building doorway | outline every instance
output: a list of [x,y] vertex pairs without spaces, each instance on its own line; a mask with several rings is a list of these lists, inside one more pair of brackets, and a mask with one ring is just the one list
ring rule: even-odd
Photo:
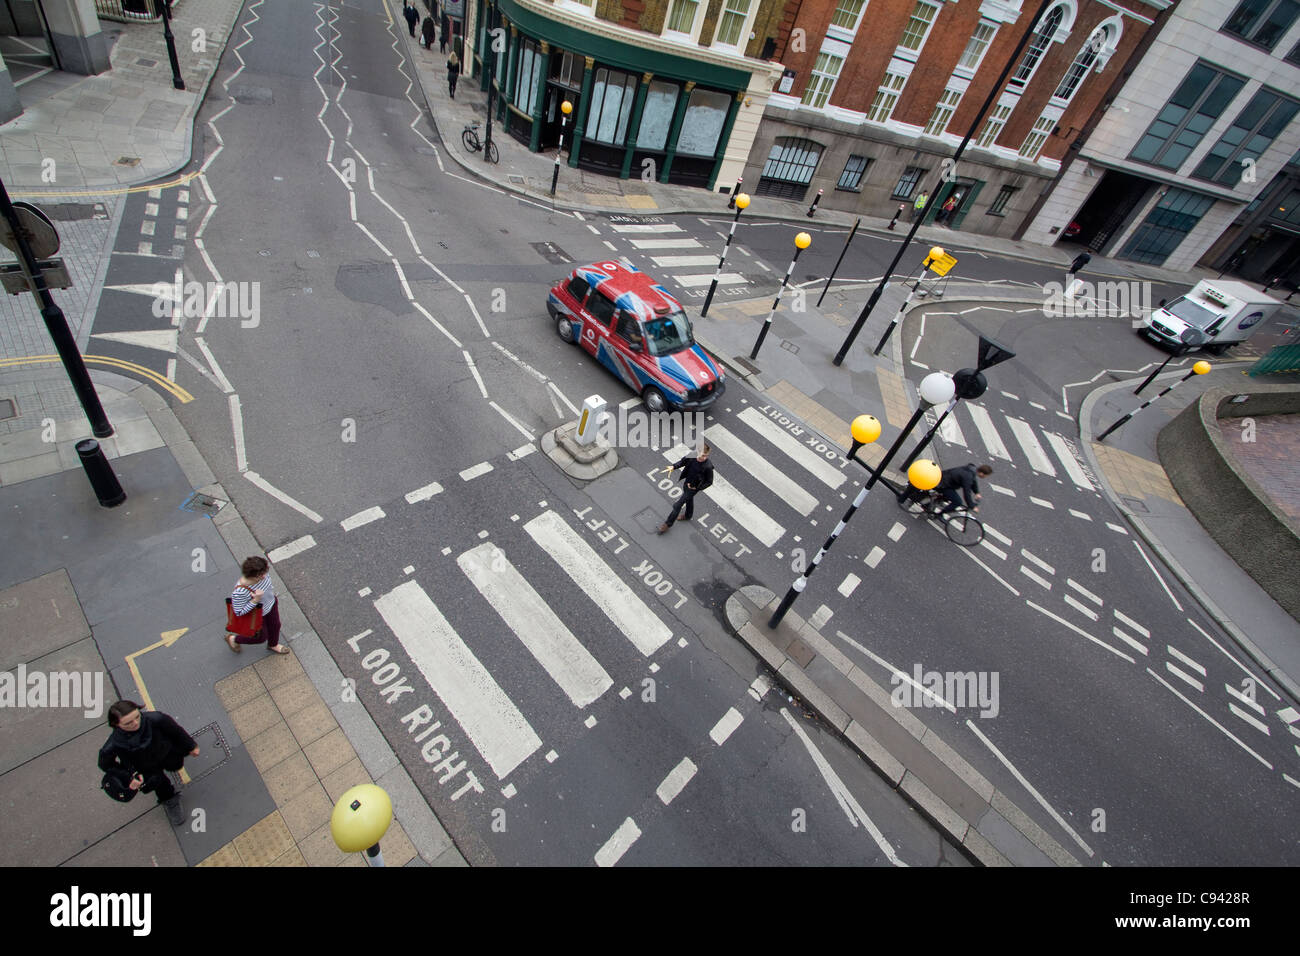
[[1061,241],[1078,244],[1093,252],[1103,251],[1107,246],[1123,229],[1135,210],[1139,207],[1153,185],[1149,180],[1109,169],[1083,206],[1075,215],[1072,224],[1077,224],[1079,230],[1065,229],[1073,235],[1063,235]]

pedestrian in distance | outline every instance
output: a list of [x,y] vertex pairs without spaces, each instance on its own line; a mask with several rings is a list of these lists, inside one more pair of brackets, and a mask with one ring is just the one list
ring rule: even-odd
[[929,197],[927,192],[922,191],[916,197],[913,204],[912,222],[923,216]]
[[440,53],[445,53],[448,41],[450,30],[450,22],[448,16],[444,10],[441,16],[441,24],[439,38]]
[[414,5],[409,5],[404,2],[403,17],[406,19],[411,37],[416,37],[416,27],[419,22],[419,15],[417,10]]
[[421,43],[424,48],[431,51],[436,34],[436,29],[435,22],[432,16],[426,16],[423,21],[422,26],[422,30]]
[[178,772],[182,769],[185,756],[199,756],[200,750],[193,738],[170,716],[161,712],[143,710],[140,704],[127,700],[119,700],[108,709],[108,720],[112,733],[99,752],[98,765],[102,772],[130,772],[129,790],[155,794],[158,803],[163,806],[171,824],[178,827],[184,825],[186,819],[179,796],[166,771]]
[[936,222],[944,225],[948,225],[951,216],[956,209],[961,196],[958,192],[950,197],[942,206],[936,217]]
[[460,71],[460,63],[454,49],[447,61],[449,93],[451,99],[454,99],[457,81]]
[[259,556],[250,556],[241,563],[241,576],[231,595],[231,603],[235,614],[242,616],[251,612],[257,606],[262,606],[263,618],[262,628],[254,637],[226,634],[226,641],[231,650],[238,653],[242,650],[241,645],[267,643],[267,651],[279,654],[289,654],[289,649],[279,644],[281,625],[273,584],[269,572],[269,563],[266,558]]
[[658,529],[658,534],[664,534],[669,530],[684,508],[683,518],[689,522],[693,517],[693,500],[695,495],[711,486],[713,479],[714,466],[708,461],[711,449],[707,442],[702,442],[696,457],[686,456],[665,470],[670,473],[678,468],[682,469],[683,492],[664,523]]

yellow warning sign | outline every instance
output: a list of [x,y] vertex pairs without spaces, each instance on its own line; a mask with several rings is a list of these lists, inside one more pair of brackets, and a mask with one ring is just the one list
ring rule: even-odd
[[946,275],[951,268],[955,265],[958,260],[953,256],[946,253],[937,258],[931,258],[927,257],[926,264],[929,270],[940,276]]

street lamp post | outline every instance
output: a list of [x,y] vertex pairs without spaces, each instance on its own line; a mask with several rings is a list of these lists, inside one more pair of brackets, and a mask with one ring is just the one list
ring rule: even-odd
[[563,141],[567,123],[567,119],[573,108],[572,103],[566,99],[559,105],[562,114],[560,136],[554,164],[552,181],[550,191],[551,196],[555,195],[561,161],[561,155],[563,148]]
[[[954,390],[953,380],[938,372],[925,376],[919,387],[921,402],[909,421],[860,490],[853,503],[814,557],[809,566],[793,583],[769,621],[769,628],[775,629],[806,587],[807,581],[865,499],[927,408],[951,400]],[[851,426],[852,444],[847,457],[854,460],[860,446],[876,441],[881,431],[880,422],[869,414],[856,417]]]
[[185,90],[186,87],[181,75],[174,37],[170,24],[171,20],[171,0],[162,0],[162,16],[164,24],[164,35],[173,75],[173,87],[178,90]]
[[701,312],[702,317],[706,316],[716,290],[724,265],[727,253],[733,238],[736,227],[741,214],[750,203],[750,198],[747,194],[741,193],[733,197],[736,212],[722,251],[715,275],[712,281]]
[[1203,360],[1195,363],[1183,378],[1176,380],[1155,396],[1144,403],[1133,411],[1124,415],[1095,439],[1100,442],[1128,421],[1138,413],[1158,400],[1178,385],[1195,375],[1202,375],[1208,373],[1211,369],[1211,364]]
[[768,333],[775,312],[800,253],[811,244],[811,236],[805,232],[801,232],[796,235],[794,242],[796,250],[773,303],[772,307],[761,328],[750,356],[751,360],[757,358],[760,349]]

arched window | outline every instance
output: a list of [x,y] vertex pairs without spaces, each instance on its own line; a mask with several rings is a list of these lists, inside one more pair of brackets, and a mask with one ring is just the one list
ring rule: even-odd
[[1023,88],[1032,76],[1040,60],[1064,18],[1065,9],[1063,5],[1057,5],[1046,14],[1030,42],[1021,62],[1009,81],[1009,86]]
[[782,137],[775,140],[754,193],[778,198],[799,200],[803,198],[819,162],[823,149],[822,145],[809,140],[790,137]]
[[1110,25],[1103,25],[1096,30],[1082,48],[1065,74],[1053,95],[1057,99],[1069,101],[1086,75],[1094,66],[1103,52],[1115,48]]

